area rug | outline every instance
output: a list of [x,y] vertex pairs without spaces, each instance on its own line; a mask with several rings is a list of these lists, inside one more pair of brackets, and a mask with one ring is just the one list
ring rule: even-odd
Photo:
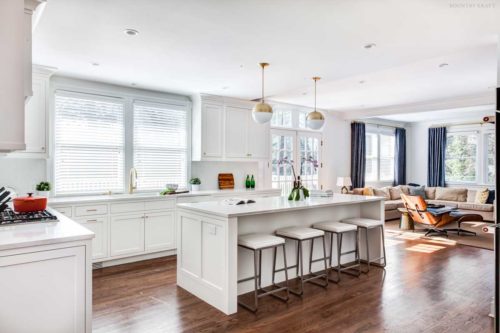
[[[493,225],[493,223],[481,222],[462,222],[461,225],[462,229],[470,231],[476,232],[476,236],[464,235],[459,236],[453,232],[448,233],[448,237],[435,236],[431,237],[424,237],[425,232],[422,225],[416,224],[415,227],[415,231],[399,230],[399,219],[385,222],[386,232],[390,235],[398,235],[405,236],[405,238],[415,239],[419,238],[428,239],[446,239],[450,241],[454,241],[458,244],[492,250],[494,249],[494,237],[492,233],[486,233],[483,231],[483,227]],[[445,229],[458,227],[457,223],[450,223],[444,227]]]

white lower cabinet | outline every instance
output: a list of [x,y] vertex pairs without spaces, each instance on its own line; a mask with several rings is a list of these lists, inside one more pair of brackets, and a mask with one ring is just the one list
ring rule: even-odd
[[144,252],[145,248],[144,229],[144,213],[139,214],[129,214],[121,216],[112,216],[110,226],[110,256],[120,256]]
[[84,245],[49,250],[41,249],[37,252],[28,252],[4,256],[0,254],[0,307],[0,332],[28,332],[77,333],[90,332],[91,328],[86,321],[87,308],[86,303],[91,296],[85,293],[90,284],[85,278],[91,274],[86,272],[86,250]]
[[155,213],[146,213],[145,218],[145,245],[146,251],[165,250],[175,249],[175,214],[173,210],[169,212]]
[[108,220],[107,215],[103,217],[99,217],[77,221],[82,225],[96,234],[92,241],[92,259],[94,260],[108,257]]

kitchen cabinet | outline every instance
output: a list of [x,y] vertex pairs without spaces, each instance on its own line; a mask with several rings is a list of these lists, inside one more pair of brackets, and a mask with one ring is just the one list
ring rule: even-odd
[[251,112],[254,102],[216,96],[202,95],[194,102],[193,117],[192,157],[193,161],[256,161],[268,159],[270,128],[269,124],[257,124],[253,121]]
[[228,158],[248,158],[248,135],[247,130],[248,124],[248,114],[251,114],[251,110],[242,108],[228,107],[225,108],[225,156]]
[[110,256],[119,256],[139,253],[143,252],[145,247],[144,232],[144,214],[129,214],[122,216],[115,216],[111,217],[110,232]]
[[29,248],[24,248],[0,253],[0,288],[1,292],[0,303],[2,310],[0,317],[0,332],[71,332],[76,333],[91,332],[91,262],[86,260],[86,245],[76,242],[70,243],[66,242],[55,248],[51,246],[40,246]]
[[202,152],[203,158],[222,158],[223,149],[222,145],[223,139],[223,109],[222,105],[208,104],[204,104],[202,110]]
[[108,257],[108,223],[107,216],[103,217],[99,217],[86,219],[78,221],[82,225],[96,234],[92,241],[92,259],[94,260]]
[[145,218],[145,245],[146,251],[159,250],[166,250],[175,249],[175,214],[174,210],[169,212],[157,213],[146,213]]

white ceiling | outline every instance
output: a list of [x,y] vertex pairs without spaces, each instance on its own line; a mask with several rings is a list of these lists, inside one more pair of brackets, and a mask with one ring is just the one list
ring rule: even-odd
[[[311,106],[313,102],[311,77],[317,75],[324,78],[318,83],[318,107],[329,110],[350,111],[487,93],[489,87],[496,86],[498,33],[500,29],[500,0],[481,1],[477,0],[378,0],[328,0],[164,0],[49,0],[34,34],[33,53],[34,63],[57,67],[60,74],[125,85],[135,84],[142,88],[187,94],[206,93],[251,99],[260,97],[260,60],[272,63],[266,72],[266,94],[274,100],[295,104]],[[491,8],[453,8],[461,3],[497,3]],[[125,28],[137,29],[141,33],[133,38],[122,33]],[[378,46],[367,51],[363,46],[372,42]],[[443,61],[450,65],[444,68],[437,67]]]
[[488,116],[495,116],[495,111],[493,106],[478,106],[476,107],[470,107],[435,111],[423,112],[418,112],[402,114],[398,114],[379,116],[373,119],[380,119],[403,123],[430,122],[445,120],[451,123],[463,121],[469,121],[474,119],[478,122],[482,121],[483,117]]

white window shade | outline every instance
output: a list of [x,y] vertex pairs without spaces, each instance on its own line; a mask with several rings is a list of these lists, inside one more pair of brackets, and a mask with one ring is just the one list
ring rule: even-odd
[[134,101],[134,154],[133,161],[138,174],[137,190],[158,190],[164,188],[166,183],[174,183],[182,187],[186,187],[188,152],[187,145],[188,115],[185,107],[174,105]]
[[63,92],[57,92],[55,96],[55,144],[54,161],[55,175],[55,195],[96,194],[110,191],[117,192],[122,192],[124,188],[124,105],[122,100],[118,98],[110,98],[87,94]]

